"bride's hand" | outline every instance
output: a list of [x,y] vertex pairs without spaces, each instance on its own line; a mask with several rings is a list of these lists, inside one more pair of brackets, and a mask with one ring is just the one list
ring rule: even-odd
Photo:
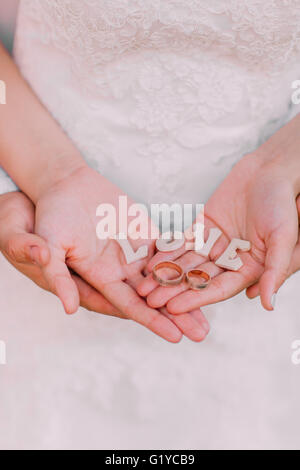
[[[300,231],[299,229],[298,240],[298,241],[295,247],[292,255],[287,277],[289,277],[296,273],[296,272],[300,270]],[[253,299],[259,296],[260,294],[259,285],[259,281],[251,286],[247,289],[246,293],[249,299]],[[298,196],[296,203],[297,204],[298,216],[299,222],[300,220],[300,196]]]
[[[150,272],[156,263],[166,259],[174,260],[186,270],[200,267],[211,275],[212,279],[210,286],[200,292],[190,291],[186,285],[168,289],[159,287],[151,277],[141,283],[137,291],[142,295],[148,296],[147,301],[150,306],[158,308],[167,304],[168,311],[173,314],[178,314],[195,308],[227,299],[258,282],[262,304],[267,310],[272,310],[274,305],[274,295],[290,273],[293,254],[298,237],[298,216],[296,204],[296,198],[299,192],[299,119],[296,119],[280,131],[254,154],[246,156],[237,164],[206,205],[206,228],[219,227],[223,234],[211,252],[210,259],[204,258],[193,252],[185,252],[184,248],[180,251],[167,254],[157,253],[149,265]],[[252,247],[250,252],[239,254],[244,264],[238,272],[225,271],[213,264],[233,238],[250,240]]]
[[118,243],[112,239],[97,239],[96,228],[99,221],[96,216],[97,207],[101,204],[110,204],[114,209],[119,207],[119,196],[123,195],[120,190],[92,169],[84,166],[68,176],[57,182],[40,195],[37,199],[36,208],[36,233],[44,238],[50,246],[51,260],[43,269],[43,274],[53,291],[62,299],[67,312],[72,313],[77,310],[79,302],[77,287],[71,277],[67,266],[73,270],[83,279],[100,292],[126,318],[132,319],[148,328],[165,339],[172,342],[178,342],[182,336],[182,331],[191,339],[198,341],[204,339],[208,332],[208,325],[200,310],[196,308],[192,315],[185,314],[175,319],[176,326],[167,312],[163,314],[155,309],[149,307],[143,299],[136,293],[136,288],[143,278],[143,272],[154,251],[154,243],[151,239],[131,241],[132,246],[135,251],[142,245],[147,245],[149,250],[149,257],[128,265],[122,250]]
[[[34,228],[35,211],[32,202],[23,194],[19,192],[14,192],[0,196],[0,250],[5,257],[14,267],[44,290],[51,291],[51,287],[46,281],[43,275],[42,268],[48,264],[50,260],[50,253],[46,242],[39,236],[33,234]],[[123,315],[99,293],[76,275],[72,275],[72,278],[76,284],[79,292],[81,306],[92,311],[104,314],[123,317]]]

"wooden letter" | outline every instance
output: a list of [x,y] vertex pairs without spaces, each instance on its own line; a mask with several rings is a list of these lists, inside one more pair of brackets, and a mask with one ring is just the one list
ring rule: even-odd
[[219,258],[215,263],[218,266],[222,268],[234,271],[237,271],[241,269],[243,265],[241,258],[237,256],[237,250],[244,252],[250,251],[251,247],[251,242],[237,239],[233,239],[223,254]]

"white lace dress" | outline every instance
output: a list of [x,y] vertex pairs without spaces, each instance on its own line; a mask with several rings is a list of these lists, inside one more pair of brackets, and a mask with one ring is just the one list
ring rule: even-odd
[[[300,0],[74,0],[21,0],[15,47],[15,58],[24,76],[43,102],[82,152],[88,163],[140,202],[204,203],[241,156],[254,149],[299,111],[291,106],[292,82],[300,78]],[[222,304],[204,309],[213,325],[210,337],[202,346],[185,341],[175,347],[165,343],[137,325],[84,312],[71,319],[64,316],[56,299],[41,291],[1,261],[0,338],[7,342],[8,365],[0,369],[0,444],[5,447],[44,448],[286,448],[298,446],[298,435],[300,369],[291,364],[291,343],[300,336],[298,274],[281,289],[276,313],[265,313],[257,301],[251,302],[243,295]],[[11,180],[2,172],[0,182],[1,192],[15,189]]]

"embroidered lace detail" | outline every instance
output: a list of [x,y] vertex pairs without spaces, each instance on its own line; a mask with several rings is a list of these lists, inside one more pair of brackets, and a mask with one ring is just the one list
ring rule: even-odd
[[[258,144],[262,128],[271,120],[277,120],[287,113],[291,92],[291,81],[299,77],[288,78],[287,72],[294,69],[299,73],[300,43],[300,0],[187,0],[21,0],[20,20],[25,29],[19,28],[16,44],[16,57],[24,75],[91,164],[111,177],[114,169],[123,167],[126,153],[152,163],[151,185],[158,194],[160,188],[173,195],[182,184],[178,175],[186,168],[192,154],[203,150],[210,155],[210,163],[219,165],[234,161]],[[48,65],[48,54],[60,63],[59,70],[51,70]]]
[[213,49],[217,54],[230,56],[250,67],[258,67],[270,71],[279,71],[283,64],[291,60],[300,49],[300,0],[222,0],[63,0],[22,0],[29,16],[36,19],[42,31],[40,37],[46,43],[51,43],[72,56],[73,65],[79,76],[94,77],[105,79],[103,75],[103,66],[126,54],[147,50],[185,52],[196,47],[199,52]]

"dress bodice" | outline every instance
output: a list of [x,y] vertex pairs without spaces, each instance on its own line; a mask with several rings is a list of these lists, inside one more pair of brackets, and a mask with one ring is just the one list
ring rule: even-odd
[[23,74],[43,102],[77,145],[89,163],[136,198],[146,202],[204,202],[229,170],[232,164],[245,153],[256,147],[274,127],[268,130],[269,122],[275,123],[275,131],[287,114],[291,100],[291,83],[300,77],[300,0],[165,0],[21,0],[15,47],[15,56]]
[[166,50],[185,54],[192,48],[196,48],[199,53],[209,50],[218,54],[229,56],[241,63],[251,67],[258,67],[267,70],[278,70],[300,50],[300,4],[299,0],[215,0],[34,0],[21,0],[28,14],[37,20],[43,33],[43,41],[52,43],[72,56],[74,63],[82,73],[97,74],[101,74],[104,65],[112,62],[122,56],[147,50],[158,51]]

